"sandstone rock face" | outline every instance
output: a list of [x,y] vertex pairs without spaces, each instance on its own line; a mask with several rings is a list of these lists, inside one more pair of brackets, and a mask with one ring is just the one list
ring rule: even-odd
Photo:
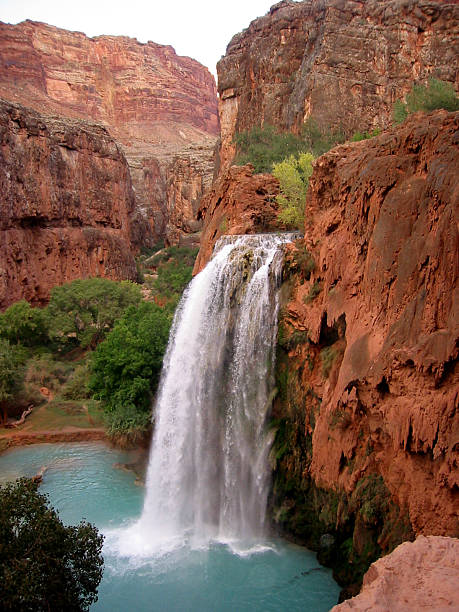
[[339,146],[317,160],[306,203],[305,247],[315,264],[308,280],[299,280],[287,309],[287,319],[296,330],[307,332],[308,340],[290,353],[292,371],[298,371],[300,384],[321,398],[320,412],[316,414],[312,437],[312,456],[308,471],[315,483],[322,488],[352,490],[364,475],[380,474],[398,506],[407,510],[415,534],[458,535],[459,525],[457,509],[459,476],[458,461],[459,349],[459,189],[456,178],[459,165],[459,113],[436,112],[430,115],[415,115],[400,127],[368,141]]
[[16,104],[0,100],[0,251],[0,309],[24,297],[35,304],[44,303],[52,286],[81,277],[102,276],[114,279],[136,279],[136,268],[130,245],[130,216],[134,208],[134,199],[128,165],[122,152],[104,128],[91,122],[45,116]]
[[459,593],[457,587],[459,579],[459,540],[440,536],[420,537],[413,543],[406,542],[400,545],[389,555],[380,559],[373,564],[365,575],[361,594],[333,608],[331,612],[346,612],[350,611],[361,612],[409,612],[413,611],[438,612],[459,610]]
[[459,51],[459,6],[454,1],[408,0],[401,2],[397,0],[306,0],[299,2],[285,0],[273,6],[268,14],[252,22],[246,30],[234,36],[217,68],[222,138],[222,162],[227,165],[234,155],[232,140],[235,132],[265,123],[285,129],[298,129],[310,115],[322,126],[341,127],[347,134],[390,125],[393,102],[407,93],[415,81],[424,81],[431,75],[459,86],[456,64]]
[[[105,125],[111,135],[122,147],[129,164],[136,200],[133,228],[135,240],[146,243],[153,242],[165,236],[167,224],[182,230],[191,211],[212,178],[214,145],[219,130],[215,83],[207,69],[190,58],[177,56],[172,47],[152,43],[142,44],[128,37],[101,36],[91,39],[80,33],[67,31],[43,24],[27,21],[14,26],[0,23],[0,96],[42,112],[97,121]],[[177,158],[189,167],[189,186],[182,185],[182,199],[170,199],[169,184],[178,172],[178,179],[183,176],[177,167]],[[190,194],[189,201],[184,195],[188,190]],[[174,220],[169,219],[172,208]]]
[[239,167],[233,166],[221,173],[209,192],[203,199],[198,214],[199,219],[204,219],[204,225],[201,237],[201,247],[194,268],[194,274],[198,273],[206,264],[210,260],[214,246],[220,236],[224,234],[232,235],[272,231],[280,227],[277,221],[277,205],[274,200],[279,190],[279,183],[272,175],[264,174],[253,175],[253,166],[248,165]]

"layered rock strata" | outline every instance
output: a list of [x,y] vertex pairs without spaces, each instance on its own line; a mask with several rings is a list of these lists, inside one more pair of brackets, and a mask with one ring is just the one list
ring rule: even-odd
[[451,538],[430,536],[426,537],[421,536],[413,543],[405,543],[396,548],[391,554],[374,563],[365,575],[361,594],[333,608],[331,612],[386,612],[390,611],[409,612],[413,610],[429,612],[451,611],[459,609],[459,595],[457,587],[459,579],[459,540]]
[[393,101],[404,96],[416,81],[424,82],[431,75],[459,86],[457,66],[459,31],[459,6],[454,1],[408,0],[402,2],[395,0],[306,0],[299,2],[285,0],[273,6],[267,15],[253,21],[247,29],[233,37],[227,48],[227,53],[217,65],[222,139],[222,162],[227,165],[234,154],[233,135],[256,125],[271,124],[281,129],[299,129],[306,119],[312,117],[324,128],[340,128],[347,134],[390,125]]
[[[186,231],[188,221],[193,221],[199,199],[212,180],[214,146],[219,129],[215,83],[207,69],[191,58],[177,56],[173,48],[149,42],[145,45],[127,37],[105,36],[90,38],[81,33],[68,31],[44,24],[27,21],[14,26],[0,23],[0,96],[42,112],[70,117],[94,120],[105,125],[110,134],[121,146],[127,159],[135,192],[135,209],[133,213],[133,240],[138,243],[150,243],[164,237],[176,240],[177,232]],[[181,184],[174,192],[169,185],[176,180]],[[188,166],[188,173],[183,172],[182,165]]]
[[102,276],[114,279],[136,279],[136,268],[130,245],[131,229],[129,220],[135,205],[128,165],[121,150],[103,127],[88,121],[45,116],[19,105],[0,100],[0,261],[0,309],[24,297],[35,304],[45,303],[54,285],[82,277]]

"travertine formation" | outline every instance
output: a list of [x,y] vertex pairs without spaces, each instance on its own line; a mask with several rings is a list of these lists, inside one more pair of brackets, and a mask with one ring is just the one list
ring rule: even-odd
[[331,612],[411,612],[415,610],[421,612],[452,612],[459,609],[459,592],[457,586],[459,582],[459,539],[435,536],[419,536],[414,543],[406,542],[397,547],[391,554],[374,562],[365,575],[361,594],[333,608]]
[[[459,113],[437,112],[428,116],[419,114],[401,126],[369,141],[340,146],[318,159],[311,182],[306,208],[305,246],[316,264],[310,278],[297,286],[287,313],[295,329],[307,330],[309,341],[302,349],[300,359],[313,359],[314,370],[302,374],[303,383],[316,389],[322,400],[312,439],[313,450],[310,474],[318,485],[328,488],[339,486],[350,491],[364,474],[379,473],[400,507],[406,508],[415,533],[450,535],[459,534],[459,517],[457,511],[459,476],[457,438],[458,429],[459,381],[458,353],[459,347],[459,188],[456,175],[459,164]],[[324,347],[333,358],[328,377],[323,376]],[[312,299],[308,299],[314,286],[320,290]]]
[[[127,37],[103,36],[89,38],[81,33],[68,31],[44,24],[27,21],[14,26],[0,23],[0,96],[36,110],[65,117],[88,118],[105,125],[111,136],[121,145],[129,164],[136,204],[133,212],[136,240],[141,243],[152,243],[163,237],[177,240],[178,234],[187,228],[202,195],[212,180],[214,148],[219,129],[215,83],[207,69],[191,58],[177,56],[172,47],[152,43],[143,44]],[[179,186],[175,189],[169,188],[176,180]]]
[[136,279],[136,268],[131,249],[131,230],[130,217],[135,205],[128,165],[122,151],[103,127],[88,121],[45,116],[18,105],[0,99],[0,309],[24,297],[35,304],[45,303],[53,286],[76,278],[102,276],[114,279]]
[[279,190],[279,183],[274,176],[267,174],[254,174],[252,165],[238,167],[234,165],[221,173],[209,192],[202,200],[198,215],[200,219],[205,219],[201,239],[201,247],[194,268],[194,274],[198,273],[206,264],[209,260],[216,242],[221,235],[226,234],[233,235],[273,231],[282,227],[277,218],[277,206],[275,198]]
[[227,53],[218,64],[218,89],[221,97],[220,112],[222,136],[222,162],[227,164],[234,154],[232,142],[234,133],[265,123],[284,129],[298,129],[308,117],[313,117],[321,127],[341,128],[346,134],[386,126],[390,123],[392,106],[395,100],[404,96],[416,81],[424,82],[430,75],[459,85],[457,58],[459,54],[459,5],[452,0],[305,0],[301,2],[284,0],[272,7],[268,14],[252,22],[247,29],[233,37],[227,48]]

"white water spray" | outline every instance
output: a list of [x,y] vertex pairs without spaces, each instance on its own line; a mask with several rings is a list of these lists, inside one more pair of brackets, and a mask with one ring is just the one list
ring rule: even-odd
[[265,425],[272,392],[278,312],[278,291],[282,261],[281,245],[295,238],[293,234],[274,235],[224,236],[217,242],[213,258],[203,271],[195,277],[184,294],[175,317],[166,354],[155,409],[155,428],[146,482],[146,496],[142,515],[138,522],[126,532],[120,547],[136,554],[149,554],[189,543],[192,547],[205,545],[214,540],[250,548],[263,537],[269,482],[268,455],[273,441]]

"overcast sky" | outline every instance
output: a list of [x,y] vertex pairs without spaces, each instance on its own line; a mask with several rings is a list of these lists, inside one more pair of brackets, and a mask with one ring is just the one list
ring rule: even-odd
[[247,27],[252,20],[267,13],[276,0],[233,0],[221,2],[217,0],[127,0],[121,2],[115,0],[0,0],[0,21],[8,23],[17,23],[26,19],[40,21],[70,30],[80,31],[92,37],[102,34],[125,35],[136,38],[141,42],[153,41],[157,43],[172,45],[178,54],[190,56],[204,64],[215,74],[215,64],[225,52],[227,46],[233,35]]

